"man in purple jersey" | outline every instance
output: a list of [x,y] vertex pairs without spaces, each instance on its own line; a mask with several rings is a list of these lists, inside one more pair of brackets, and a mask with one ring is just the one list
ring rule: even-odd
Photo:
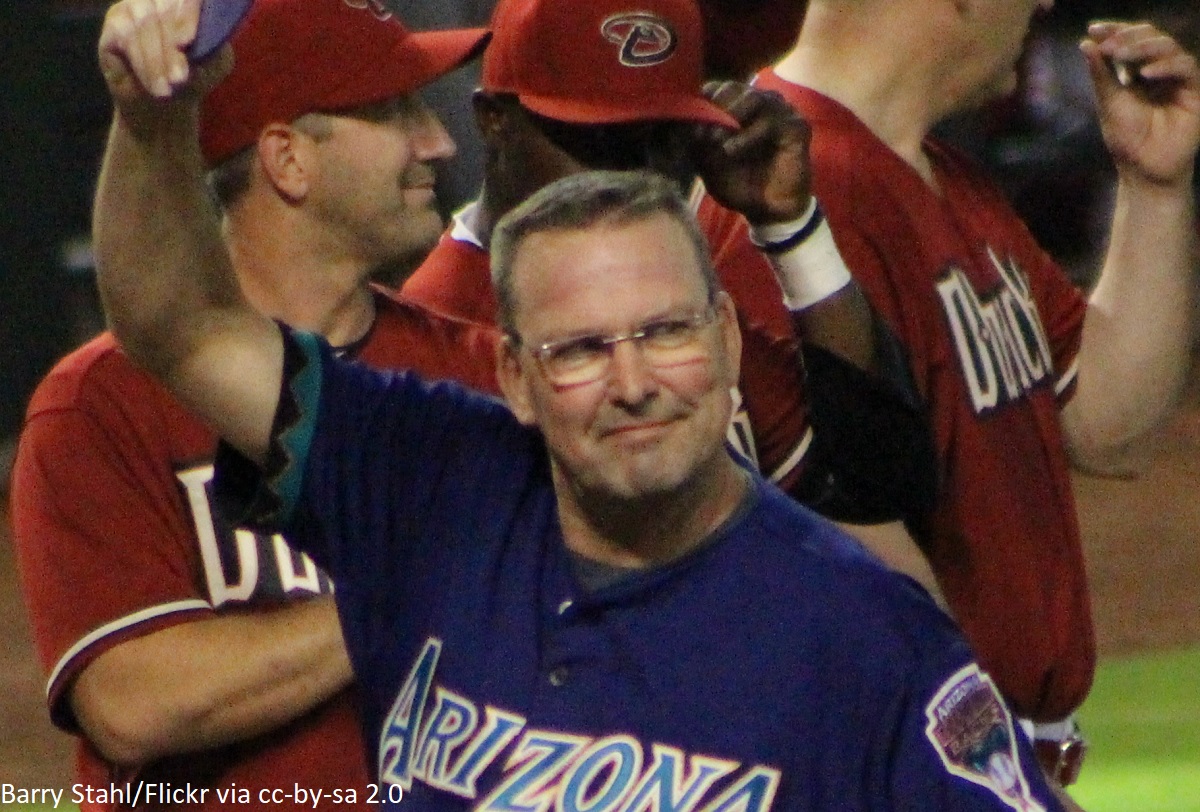
[[212,423],[228,444],[216,467],[221,504],[285,532],[333,574],[342,625],[359,682],[383,800],[406,809],[705,810],[1058,810],[1026,741],[950,620],[914,582],[888,571],[852,540],[749,471],[724,443],[741,342],[732,302],[721,289],[694,219],[676,184],[652,172],[585,172],[547,186],[502,218],[495,233],[493,271],[505,334],[495,364],[508,407],[454,385],[342,362],[321,337],[279,326],[240,297],[213,218],[206,216],[192,124],[197,95],[213,74],[194,75],[158,32],[192,24],[196,8],[188,3],[138,19],[141,0],[127,0],[111,13],[99,50],[117,110],[95,203],[98,276],[112,326],[130,353]]

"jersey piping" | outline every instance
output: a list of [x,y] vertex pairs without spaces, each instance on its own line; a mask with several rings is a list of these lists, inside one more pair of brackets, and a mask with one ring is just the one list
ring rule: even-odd
[[69,649],[64,654],[53,669],[46,683],[46,696],[51,696],[55,684],[70,661],[90,646],[109,635],[129,629],[146,622],[176,613],[189,611],[212,610],[211,606],[208,602],[197,599],[190,599],[144,609],[106,624],[81,638]]

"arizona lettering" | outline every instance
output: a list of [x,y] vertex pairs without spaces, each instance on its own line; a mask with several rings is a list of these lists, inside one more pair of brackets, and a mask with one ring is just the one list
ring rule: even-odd
[[[382,728],[379,752],[380,779],[409,790],[415,780],[468,799],[479,799],[473,808],[489,812],[767,812],[779,787],[780,772],[773,768],[683,752],[678,748],[656,742],[646,749],[636,737],[618,734],[598,738],[526,727],[523,716],[489,706],[481,708],[467,698],[434,683],[442,642],[430,637],[413,666]],[[479,777],[493,763],[504,763],[501,777],[480,799]]]

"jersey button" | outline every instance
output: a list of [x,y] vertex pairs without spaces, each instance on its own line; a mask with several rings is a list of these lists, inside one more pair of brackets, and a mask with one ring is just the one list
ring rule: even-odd
[[555,668],[548,673],[548,680],[551,685],[555,687],[560,687],[566,683],[568,678],[569,672],[568,668],[564,666],[560,666]]
[[565,614],[573,605],[573,601],[570,599],[565,599],[558,605],[557,610],[557,614],[561,616]]

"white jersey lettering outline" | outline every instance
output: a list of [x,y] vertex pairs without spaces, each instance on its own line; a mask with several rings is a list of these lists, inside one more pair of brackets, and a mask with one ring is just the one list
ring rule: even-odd
[[[214,472],[212,463],[176,471],[191,513],[210,603],[214,608],[230,602],[247,603],[266,590],[271,598],[329,593],[333,591],[332,583],[308,556],[294,550],[279,533],[267,538],[243,528],[232,529],[227,536],[219,536],[208,491]],[[235,567],[236,581],[229,578],[228,566]]]
[[[476,783],[487,768],[502,761],[504,751],[511,749],[498,782],[472,807],[481,812],[768,812],[778,789],[781,775],[778,769],[696,754],[687,755],[677,747],[652,742],[648,765],[645,746],[634,736],[618,733],[599,738],[527,727],[521,715],[478,704],[434,681],[443,641],[428,637],[400,689],[380,732],[378,766],[381,780],[411,790],[414,780],[468,799],[480,798]],[[743,773],[714,797],[709,797],[715,785],[743,769]]]
[[1053,359],[1043,325],[1026,276],[1012,259],[1005,263],[989,248],[988,255],[1003,283],[983,298],[978,295],[964,272],[958,267],[950,267],[936,285],[954,339],[953,343],[974,411],[982,415],[1021,398],[1053,377]]

